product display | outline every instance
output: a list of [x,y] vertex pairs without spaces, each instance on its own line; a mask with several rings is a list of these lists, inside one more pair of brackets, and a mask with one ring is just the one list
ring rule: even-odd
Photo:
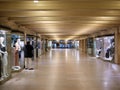
[[103,38],[102,37],[100,38],[96,38],[96,42],[95,40],[96,44],[96,49],[95,47],[96,51],[96,57],[103,57],[104,44]]
[[111,61],[114,60],[114,44],[115,44],[114,40],[114,36],[106,36],[104,37],[96,38],[96,57],[101,57],[102,59]]
[[36,51],[37,52],[36,55],[40,56],[41,54],[41,39],[39,39],[41,38],[37,39],[37,45],[36,46],[38,50],[38,52]]
[[67,43],[67,48],[75,48],[73,47],[78,48],[79,48],[79,41],[68,40]]
[[12,56],[13,63],[12,64],[12,69],[13,71],[17,71],[21,69],[24,65],[23,61],[24,63],[24,59],[23,54],[24,56],[23,52],[24,53],[23,49],[24,45],[24,43],[25,42],[21,41],[21,36],[16,34],[12,34],[12,50],[13,48],[12,54],[13,58]]
[[57,48],[58,44],[57,46],[57,42],[58,41],[54,40],[52,42],[52,48]]
[[52,41],[48,41],[48,47],[51,48],[52,48]]
[[108,60],[113,60],[114,56],[114,44],[115,44],[114,40],[114,36],[110,36],[112,37],[105,37],[104,40],[104,50],[105,54],[104,52],[104,58]]
[[3,80],[9,76],[8,71],[8,53],[6,49],[6,35],[5,31],[0,31],[0,80]]
[[53,40],[52,43],[52,48],[76,48],[74,47],[78,48],[79,46],[79,41],[67,40],[68,41],[64,40],[58,40],[60,41]]
[[[79,49],[79,41],[75,41],[75,48],[78,49]],[[69,43],[68,45],[70,46]]]
[[94,50],[93,52],[94,41],[93,38],[88,38],[87,41],[87,52],[89,55],[93,55]]
[[20,43],[20,39],[17,39],[15,43],[15,66],[19,66],[19,59],[21,55],[20,56],[21,52],[20,54],[21,50]]

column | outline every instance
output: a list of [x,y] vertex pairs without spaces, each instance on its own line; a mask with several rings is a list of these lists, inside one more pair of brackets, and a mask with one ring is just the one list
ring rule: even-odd
[[80,50],[85,53],[86,53],[87,48],[86,43],[86,39],[82,39],[81,41],[80,39]]
[[26,46],[26,33],[24,31],[24,43]]
[[87,39],[83,39],[83,52],[86,53],[87,51],[86,40]]
[[83,44],[81,39],[80,41],[80,43],[79,47],[82,52],[82,50]]
[[119,30],[120,32],[120,27],[118,27],[115,31],[115,57],[114,61],[116,64],[120,64],[120,34]]
[[7,43],[6,41],[7,45],[6,43],[7,47],[8,57],[7,60],[8,58],[8,73],[10,77],[11,75],[11,70],[12,66],[11,59],[11,32],[8,32],[6,35],[6,39]]

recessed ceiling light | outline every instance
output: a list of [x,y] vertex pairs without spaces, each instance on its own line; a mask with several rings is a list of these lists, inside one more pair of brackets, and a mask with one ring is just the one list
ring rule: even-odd
[[34,0],[34,3],[38,3],[39,1],[38,0]]

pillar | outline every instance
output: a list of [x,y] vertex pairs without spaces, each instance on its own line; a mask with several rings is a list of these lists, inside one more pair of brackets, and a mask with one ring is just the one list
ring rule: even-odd
[[24,31],[24,43],[26,46],[26,33]]
[[78,41],[80,42],[79,45],[80,50],[82,51],[82,45],[83,47],[82,42],[82,40]]
[[119,30],[120,32],[120,27],[118,27],[117,29],[116,27],[115,34],[115,57],[114,61],[116,64],[120,64],[120,34]]
[[87,44],[85,43],[87,43],[85,38],[83,41],[83,49],[84,53],[87,53]]
[[6,43],[7,47],[8,57],[7,60],[8,58],[8,73],[11,77],[11,72],[12,72],[11,70],[12,66],[11,59],[11,32],[8,32],[6,35],[6,39],[7,43],[6,41],[7,45]]
[[82,39],[81,41],[80,39],[80,50],[85,53],[86,53],[87,48],[86,43],[86,39]]

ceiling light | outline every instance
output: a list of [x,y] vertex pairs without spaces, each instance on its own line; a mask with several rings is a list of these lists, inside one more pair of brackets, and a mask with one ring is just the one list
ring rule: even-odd
[[39,1],[38,0],[34,0],[34,3],[38,3]]

